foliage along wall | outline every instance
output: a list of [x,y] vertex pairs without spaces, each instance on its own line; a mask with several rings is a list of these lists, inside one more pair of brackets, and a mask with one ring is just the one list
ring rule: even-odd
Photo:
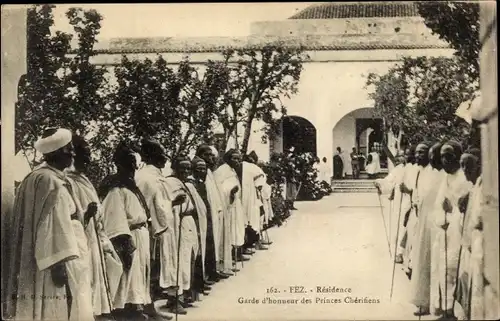
[[[266,46],[258,50],[227,50],[223,52],[223,59],[219,61],[208,61],[202,76],[186,59],[174,71],[160,55],[154,60],[131,60],[124,56],[119,66],[115,67],[111,78],[106,69],[90,63],[90,58],[95,56],[94,46],[97,42],[102,16],[95,10],[70,9],[66,14],[74,30],[74,35],[53,31],[53,5],[36,5],[28,10],[28,71],[21,84],[18,102],[16,108],[16,152],[24,153],[33,169],[41,157],[31,148],[45,127],[65,127],[87,138],[92,148],[94,159],[91,178],[95,184],[112,171],[111,156],[114,147],[122,140],[132,143],[143,137],[151,137],[160,141],[168,149],[170,159],[181,153],[185,154],[202,142],[206,142],[212,139],[215,121],[223,125],[224,131],[224,146],[240,124],[244,126],[242,138],[242,152],[246,153],[253,122],[257,120],[270,124],[274,118],[286,113],[286,106],[281,104],[280,97],[294,95],[302,69],[302,62],[306,58],[301,49],[286,49],[280,45]],[[75,34],[78,45],[71,56],[71,41]]]

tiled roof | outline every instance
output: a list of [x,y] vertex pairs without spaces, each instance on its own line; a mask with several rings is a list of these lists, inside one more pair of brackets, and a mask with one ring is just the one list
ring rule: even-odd
[[450,48],[447,44],[437,38],[429,37],[396,34],[391,36],[385,35],[372,35],[368,38],[353,36],[333,36],[315,35],[282,37],[264,36],[255,36],[236,38],[221,38],[217,37],[195,38],[122,38],[99,42],[96,48],[97,53],[106,54],[147,53],[185,53],[208,52],[219,52],[225,49],[260,49],[267,45],[279,45],[285,47],[314,51],[329,50],[364,50],[387,49],[415,49],[438,48]]
[[370,2],[334,3],[328,3],[310,6],[289,18],[290,19],[335,19],[358,18],[409,17],[419,16],[415,2],[399,2],[395,1],[391,2],[379,1],[381,2]]

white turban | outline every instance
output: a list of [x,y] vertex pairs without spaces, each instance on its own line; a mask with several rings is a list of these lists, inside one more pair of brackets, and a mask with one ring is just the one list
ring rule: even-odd
[[55,151],[69,144],[72,140],[72,134],[70,130],[60,128],[52,135],[44,138],[40,138],[34,145],[35,149],[43,154],[47,154]]

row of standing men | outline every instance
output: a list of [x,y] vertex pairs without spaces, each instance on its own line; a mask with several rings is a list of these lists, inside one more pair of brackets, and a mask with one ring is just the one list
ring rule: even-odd
[[484,275],[481,206],[482,195],[481,162],[481,154],[478,148],[470,148],[464,152],[461,145],[454,141],[432,143],[426,141],[407,149],[404,156],[397,156],[397,165],[386,178],[375,181],[379,195],[388,194],[392,207],[391,213],[395,213],[390,220],[391,230],[396,232],[390,236],[389,246],[394,254],[394,265],[400,264],[410,280],[410,302],[417,307],[414,315],[419,317],[432,314],[443,320],[454,320],[458,317],[469,320],[499,317],[498,302],[498,294],[492,294]]
[[[22,182],[17,191],[13,213],[8,218],[9,243],[6,248],[8,266],[5,270],[6,289],[3,310],[5,317],[16,320],[47,320],[142,319],[154,318],[171,319],[172,314],[185,314],[201,296],[208,295],[214,283],[230,277],[239,271],[235,263],[246,261],[256,250],[265,250],[271,243],[264,229],[273,216],[271,204],[271,183],[257,163],[257,156],[254,152],[242,158],[238,150],[230,149],[223,157],[223,164],[218,166],[217,151],[210,145],[200,145],[194,158],[179,156],[172,161],[172,174],[166,176],[161,172],[167,162],[167,155],[163,146],[155,141],[146,139],[142,141],[140,153],[144,166],[139,170],[135,151],[125,143],[118,144],[113,156],[116,173],[105,178],[97,189],[87,177],[91,154],[88,142],[65,129],[50,128],[46,130],[34,147],[44,155],[44,162],[33,170]],[[154,300],[166,299],[166,305],[155,307]]]

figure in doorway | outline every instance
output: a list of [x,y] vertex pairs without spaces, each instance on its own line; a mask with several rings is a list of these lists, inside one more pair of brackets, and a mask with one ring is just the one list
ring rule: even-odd
[[[288,205],[288,209],[295,210],[294,203],[298,193],[298,185],[294,178],[291,178],[290,181],[286,181],[286,202]],[[292,147],[288,150],[287,157],[293,164],[295,156],[294,150],[296,148]]]
[[329,165],[328,167],[327,158],[323,156],[322,161],[320,164],[320,181],[322,182],[326,182],[330,187],[331,183],[331,171]]
[[380,171],[381,170],[380,161],[380,157],[378,153],[373,146],[371,149],[370,155],[369,153],[367,161],[366,171],[370,179],[374,179]]
[[351,159],[352,173],[353,178],[355,179],[359,178],[360,173],[359,162],[359,156],[356,147],[353,147],[350,156]]
[[333,158],[334,172],[333,176],[335,180],[336,179],[342,179],[344,171],[344,164],[342,156],[342,152],[340,147],[337,147],[337,149],[336,153]]

